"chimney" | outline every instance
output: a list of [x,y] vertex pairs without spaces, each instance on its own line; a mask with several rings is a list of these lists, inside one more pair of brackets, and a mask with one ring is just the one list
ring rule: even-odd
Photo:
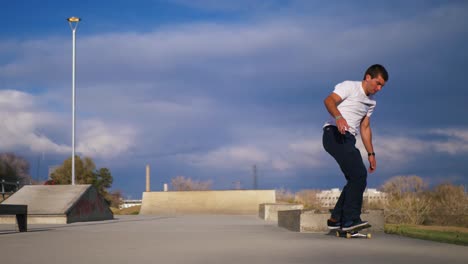
[[146,165],[146,192],[150,192],[150,166],[148,165]]

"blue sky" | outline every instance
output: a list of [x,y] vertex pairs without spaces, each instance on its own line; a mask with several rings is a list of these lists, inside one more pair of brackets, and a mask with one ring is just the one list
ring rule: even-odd
[[468,62],[468,3],[464,1],[259,1],[255,0],[221,1],[208,0],[110,1],[38,1],[17,0],[2,2],[0,40],[0,151],[12,151],[27,158],[31,164],[31,175],[36,179],[46,179],[48,167],[60,163],[71,154],[71,33],[66,17],[77,16],[82,18],[77,30],[77,152],[94,158],[98,167],[108,167],[114,177],[113,189],[119,189],[128,197],[139,198],[145,187],[145,164],[151,165],[153,190],[159,190],[175,176],[184,176],[203,181],[212,180],[214,189],[229,189],[239,180],[243,188],[252,188],[252,165],[257,164],[259,188],[283,188],[292,190],[343,187],[344,178],[333,160],[321,147],[322,126],[328,115],[322,102],[337,83],[346,80],[360,80],[366,68],[373,63],[384,64],[390,73],[390,80],[377,97],[377,108],[371,120],[378,170],[368,177],[368,187],[378,187],[393,176],[418,175],[434,185],[443,182],[468,184],[468,126],[465,79]]

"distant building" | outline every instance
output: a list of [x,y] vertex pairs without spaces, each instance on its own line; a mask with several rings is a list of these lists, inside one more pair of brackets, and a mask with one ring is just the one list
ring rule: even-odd
[[118,207],[121,209],[127,208],[135,206],[141,206],[142,202],[142,200],[123,200],[120,206]]
[[[317,197],[323,207],[334,207],[339,198],[340,194],[341,196],[341,192],[338,188],[334,188],[329,190],[324,190],[318,193],[317,192]],[[375,202],[386,199],[386,194],[377,190],[378,189],[366,189],[363,195],[364,200],[366,200],[370,202]]]
[[366,189],[363,196],[365,202],[366,200],[369,202],[376,202],[387,199],[386,198],[386,193],[378,191],[377,189]]
[[334,189],[327,190],[323,190],[316,195],[321,204],[321,206],[326,207],[334,207],[341,193],[341,191],[337,188],[332,188]]
[[48,167],[48,180],[51,180],[51,176],[53,172],[54,173],[56,169],[60,167],[62,165],[52,165]]

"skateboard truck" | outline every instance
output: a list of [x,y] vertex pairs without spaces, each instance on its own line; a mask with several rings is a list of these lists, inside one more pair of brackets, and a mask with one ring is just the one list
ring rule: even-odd
[[346,237],[347,239],[354,238],[365,238],[369,239],[372,237],[371,233],[367,233],[365,234],[358,232],[360,231],[367,228],[371,227],[371,225],[367,225],[359,227],[349,230],[345,231],[341,229],[336,230],[336,236],[339,237]]

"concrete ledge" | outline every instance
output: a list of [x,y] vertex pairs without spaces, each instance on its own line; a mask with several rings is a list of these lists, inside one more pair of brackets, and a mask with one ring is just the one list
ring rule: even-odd
[[[328,212],[320,212],[300,210],[290,210],[286,211],[278,211],[278,226],[285,228],[292,231],[299,232],[329,232],[327,227],[326,222],[330,215]],[[373,226],[367,230],[371,231],[384,231],[384,214],[383,210],[370,210],[361,214],[361,219],[368,221]]]
[[27,230],[27,205],[13,204],[0,204],[0,215],[14,215],[15,217],[16,222],[18,231],[22,232],[26,232]]
[[[67,224],[67,216],[65,215],[28,215],[27,219],[28,225],[31,224]],[[4,217],[0,217],[0,224],[15,224],[16,222],[15,216],[2,216]]]
[[259,217],[264,220],[269,221],[278,221],[278,213],[279,211],[290,210],[297,210],[297,209],[301,210],[305,207],[301,204],[281,203],[264,203],[259,205]]
[[224,191],[182,191],[160,192],[143,192],[141,212],[139,213],[143,215],[153,215],[162,214],[166,215],[181,214],[249,214],[254,215],[258,214],[259,204],[266,203],[273,203],[276,201],[275,190],[228,190]]

